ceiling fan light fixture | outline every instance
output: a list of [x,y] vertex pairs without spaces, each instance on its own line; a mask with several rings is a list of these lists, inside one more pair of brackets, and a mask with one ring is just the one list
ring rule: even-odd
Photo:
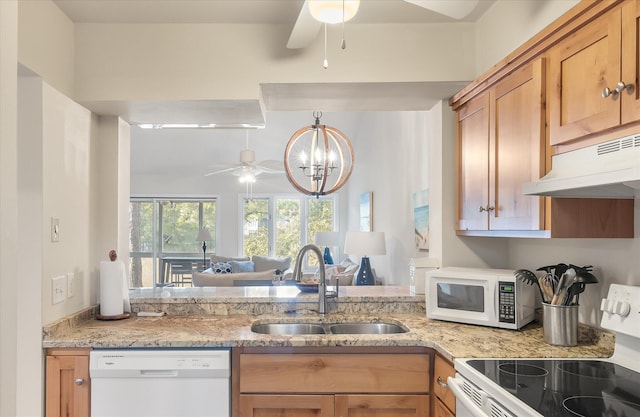
[[314,19],[324,23],[334,24],[346,22],[352,19],[356,14],[359,8],[360,0],[307,0],[310,13]]

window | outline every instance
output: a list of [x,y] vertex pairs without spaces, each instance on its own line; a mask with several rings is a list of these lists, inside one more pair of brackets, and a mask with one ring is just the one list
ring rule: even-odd
[[[214,241],[207,242],[207,253],[215,252],[216,236],[216,200],[196,200],[138,199],[130,200],[130,267],[131,287],[148,287],[171,282],[170,271],[167,267],[167,258],[180,258],[187,262],[194,261],[188,266],[199,269],[203,268],[202,243],[195,240],[200,228],[207,227]],[[182,274],[178,283],[185,284],[182,280],[186,274]]]
[[[337,222],[335,197],[325,197],[318,199],[314,197],[298,196],[277,196],[267,197],[241,198],[241,218],[243,218],[241,248],[243,256],[260,255],[282,257],[291,257],[293,261],[296,255],[302,246],[313,242],[316,231],[333,231]],[[305,261],[304,269],[310,269],[318,264],[315,255],[311,254]]]

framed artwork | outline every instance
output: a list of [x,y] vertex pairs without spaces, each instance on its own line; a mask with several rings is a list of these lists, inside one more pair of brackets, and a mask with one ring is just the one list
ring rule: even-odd
[[360,212],[360,231],[373,231],[373,195],[372,191],[367,193],[362,193],[359,198]]
[[415,241],[416,249],[428,251],[429,249],[429,191],[427,189],[414,193],[413,198],[415,234]]

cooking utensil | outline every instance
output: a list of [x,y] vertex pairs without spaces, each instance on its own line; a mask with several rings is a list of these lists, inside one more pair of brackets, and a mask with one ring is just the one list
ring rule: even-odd
[[568,289],[573,282],[576,276],[576,271],[572,268],[568,268],[561,276],[553,298],[551,304],[555,305],[559,305],[563,303]]
[[540,287],[543,294],[543,302],[550,303],[553,298],[555,289],[555,282],[552,273],[548,273],[538,279],[538,283]]
[[[564,305],[579,304],[579,294],[585,291],[586,284],[596,283],[598,282],[597,278],[586,269],[582,269],[576,272],[576,276],[573,282],[568,291],[568,296]],[[574,297],[576,301],[572,301]]]
[[527,284],[537,286],[540,293],[542,299],[544,300],[545,296],[540,286],[538,281],[538,277],[532,272],[528,270],[524,269],[519,269],[514,272],[514,276],[518,279]]

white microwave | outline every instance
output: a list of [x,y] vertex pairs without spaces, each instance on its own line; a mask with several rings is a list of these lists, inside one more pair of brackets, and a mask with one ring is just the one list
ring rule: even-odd
[[536,304],[536,291],[535,287],[515,279],[513,270],[448,267],[427,272],[425,284],[426,314],[428,318],[478,325],[510,329],[518,329],[534,320]]

